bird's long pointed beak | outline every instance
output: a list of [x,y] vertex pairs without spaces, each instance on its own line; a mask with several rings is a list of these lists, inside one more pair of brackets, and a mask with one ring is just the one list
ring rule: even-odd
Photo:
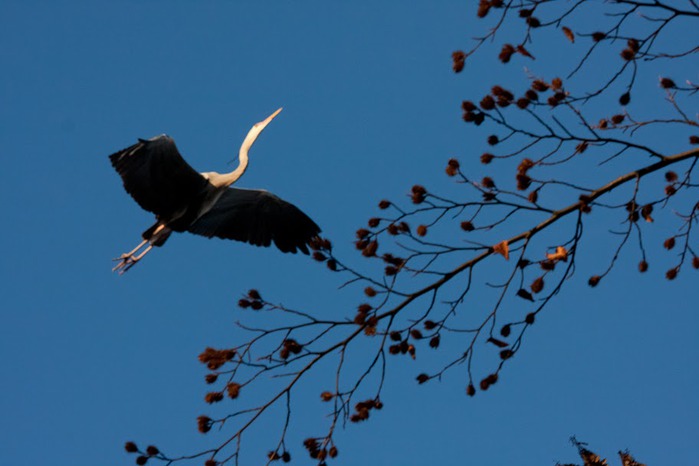
[[277,110],[272,114],[264,120],[255,124],[254,127],[258,128],[260,132],[261,131],[281,112],[283,108],[280,108]]

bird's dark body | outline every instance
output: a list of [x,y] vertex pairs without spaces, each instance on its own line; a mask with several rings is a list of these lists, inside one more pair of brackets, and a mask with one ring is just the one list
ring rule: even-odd
[[[172,139],[165,135],[148,140],[143,140],[110,156],[111,163],[121,177],[126,190],[142,208],[156,215],[156,223],[143,233],[144,240],[151,240],[152,246],[162,246],[169,236],[169,230],[180,232],[186,231],[211,238],[215,236],[221,238],[247,242],[257,246],[269,246],[273,243],[283,252],[295,253],[299,250],[307,255],[309,242],[320,233],[320,228],[307,216],[295,206],[266,191],[214,186],[207,178],[190,167],[179,153]],[[160,226],[167,227],[154,236]]]

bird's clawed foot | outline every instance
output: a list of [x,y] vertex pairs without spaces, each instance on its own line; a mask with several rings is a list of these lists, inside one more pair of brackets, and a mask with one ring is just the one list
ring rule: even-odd
[[124,253],[118,258],[114,258],[113,261],[120,261],[112,270],[113,272],[117,272],[121,275],[127,271],[140,260],[140,257],[137,257],[132,254],[128,254]]
[[113,259],[113,261],[120,261],[112,270],[113,272],[117,272],[121,275],[123,274],[136,264],[144,256],[154,247],[150,244],[141,252],[137,256],[137,252],[144,246],[149,242],[146,239],[135,248],[135,249],[128,253],[124,253],[118,258]]

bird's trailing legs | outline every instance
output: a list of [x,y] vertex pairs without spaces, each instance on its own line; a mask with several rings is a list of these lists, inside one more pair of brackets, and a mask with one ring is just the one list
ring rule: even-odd
[[[139,261],[162,239],[161,236],[169,236],[170,230],[164,225],[159,225],[153,232],[150,238],[144,240],[135,248],[131,251],[123,254],[118,258],[112,259],[115,261],[120,261],[112,270],[113,272],[117,272],[121,275],[127,271]],[[143,249],[147,244],[148,246]]]

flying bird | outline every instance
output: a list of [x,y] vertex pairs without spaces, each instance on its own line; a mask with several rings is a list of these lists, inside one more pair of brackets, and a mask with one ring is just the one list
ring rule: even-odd
[[242,143],[239,153],[239,166],[230,173],[196,172],[181,156],[172,138],[164,134],[147,140],[139,139],[137,143],[109,156],[111,163],[123,180],[124,188],[143,209],[156,214],[156,223],[142,233],[142,241],[137,247],[114,260],[119,262],[112,270],[123,274],[139,261],[154,247],[161,247],[173,232],[188,232],[208,237],[216,237],[246,242],[253,245],[268,247],[273,243],[284,253],[308,252],[308,246],[321,231],[317,224],[297,207],[264,190],[241,189],[229,187],[242,176],[248,165],[248,152],[259,135],[270,122],[282,111],[281,107],[267,118],[253,126]]

